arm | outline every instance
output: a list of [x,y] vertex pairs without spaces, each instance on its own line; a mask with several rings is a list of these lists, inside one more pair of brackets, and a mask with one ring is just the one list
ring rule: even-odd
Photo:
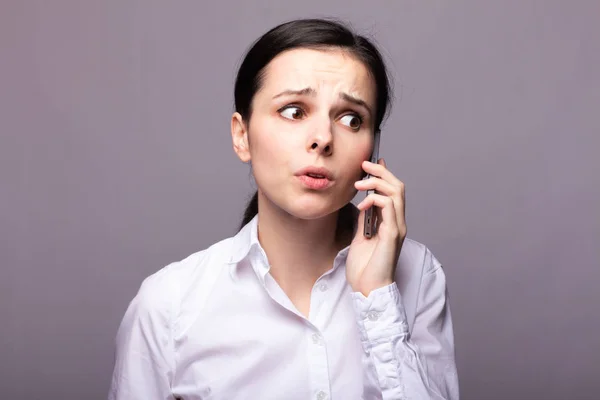
[[172,307],[167,284],[163,269],[144,281],[136,297],[131,302],[119,327],[116,339],[116,357],[108,400],[159,399],[172,400],[176,398],[171,394],[170,383],[173,376],[174,364],[174,356],[172,336]]
[[380,398],[386,400],[415,399],[455,400],[459,399],[457,374],[454,358],[454,342],[451,316],[448,302],[445,276],[440,264],[427,249],[425,260],[426,264],[422,276],[413,331],[409,334],[403,302],[396,283],[371,291],[367,298],[360,292],[353,292],[355,312],[364,350],[363,365],[368,372],[365,384],[365,398]]

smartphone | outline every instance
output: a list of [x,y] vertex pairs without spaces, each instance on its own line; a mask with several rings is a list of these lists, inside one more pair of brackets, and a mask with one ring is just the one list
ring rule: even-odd
[[[375,221],[374,205],[365,211],[364,220],[364,236],[368,238],[372,237],[375,233],[376,230]],[[377,164],[379,156],[380,130],[376,130],[374,136],[374,143],[373,150],[370,161]],[[375,191],[373,190],[367,190],[366,195],[367,196]],[[371,175],[367,173],[365,179],[368,179]]]

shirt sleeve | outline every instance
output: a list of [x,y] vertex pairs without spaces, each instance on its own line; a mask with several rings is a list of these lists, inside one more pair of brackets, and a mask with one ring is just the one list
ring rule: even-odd
[[108,399],[113,400],[153,399],[173,400],[176,398],[171,393],[171,381],[173,377],[174,363],[174,350],[172,338],[172,324],[173,310],[171,293],[164,269],[145,279],[138,293],[130,303],[119,327],[116,340],[115,364]]
[[445,278],[441,265],[428,250],[425,259],[427,264],[422,276],[413,330],[409,333],[405,310],[397,284],[392,284],[373,291],[366,297],[360,292],[352,293],[357,321],[364,351],[363,364],[366,371],[366,377],[364,398],[390,400],[408,399],[459,400],[458,380],[454,356],[454,339]]

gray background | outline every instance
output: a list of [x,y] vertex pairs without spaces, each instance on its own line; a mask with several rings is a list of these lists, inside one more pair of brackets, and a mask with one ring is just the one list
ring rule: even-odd
[[454,321],[462,399],[598,399],[600,336],[598,241],[600,237],[598,158],[600,118],[600,1],[308,1],[294,2],[272,1],[2,1],[0,7],[0,268],[0,398],[59,399],[105,399],[112,369],[114,336],[127,305],[146,275],[234,233],[253,187],[248,168],[232,152],[229,128],[235,70],[251,41],[276,24],[295,17],[337,16],[351,22],[359,31],[374,36],[382,48],[396,81],[397,102],[383,132],[381,152],[392,171],[406,183],[409,236],[427,244],[446,267]]

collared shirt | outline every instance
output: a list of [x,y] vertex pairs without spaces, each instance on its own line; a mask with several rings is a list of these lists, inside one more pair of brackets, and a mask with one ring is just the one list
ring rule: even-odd
[[[269,263],[257,237],[258,215],[235,235],[167,266],[145,279],[126,312],[118,331],[116,341],[116,359],[109,395],[110,400],[140,399],[231,400],[241,399],[290,400],[458,399],[458,383],[454,355],[454,340],[444,272],[440,263],[425,246],[408,238],[404,241],[397,267],[395,283],[372,291],[366,298],[362,293],[353,292],[346,279],[345,264],[349,246],[339,252],[332,267],[317,280],[312,290],[308,318],[301,314],[269,273]],[[214,284],[202,279],[209,270],[213,272]]]

